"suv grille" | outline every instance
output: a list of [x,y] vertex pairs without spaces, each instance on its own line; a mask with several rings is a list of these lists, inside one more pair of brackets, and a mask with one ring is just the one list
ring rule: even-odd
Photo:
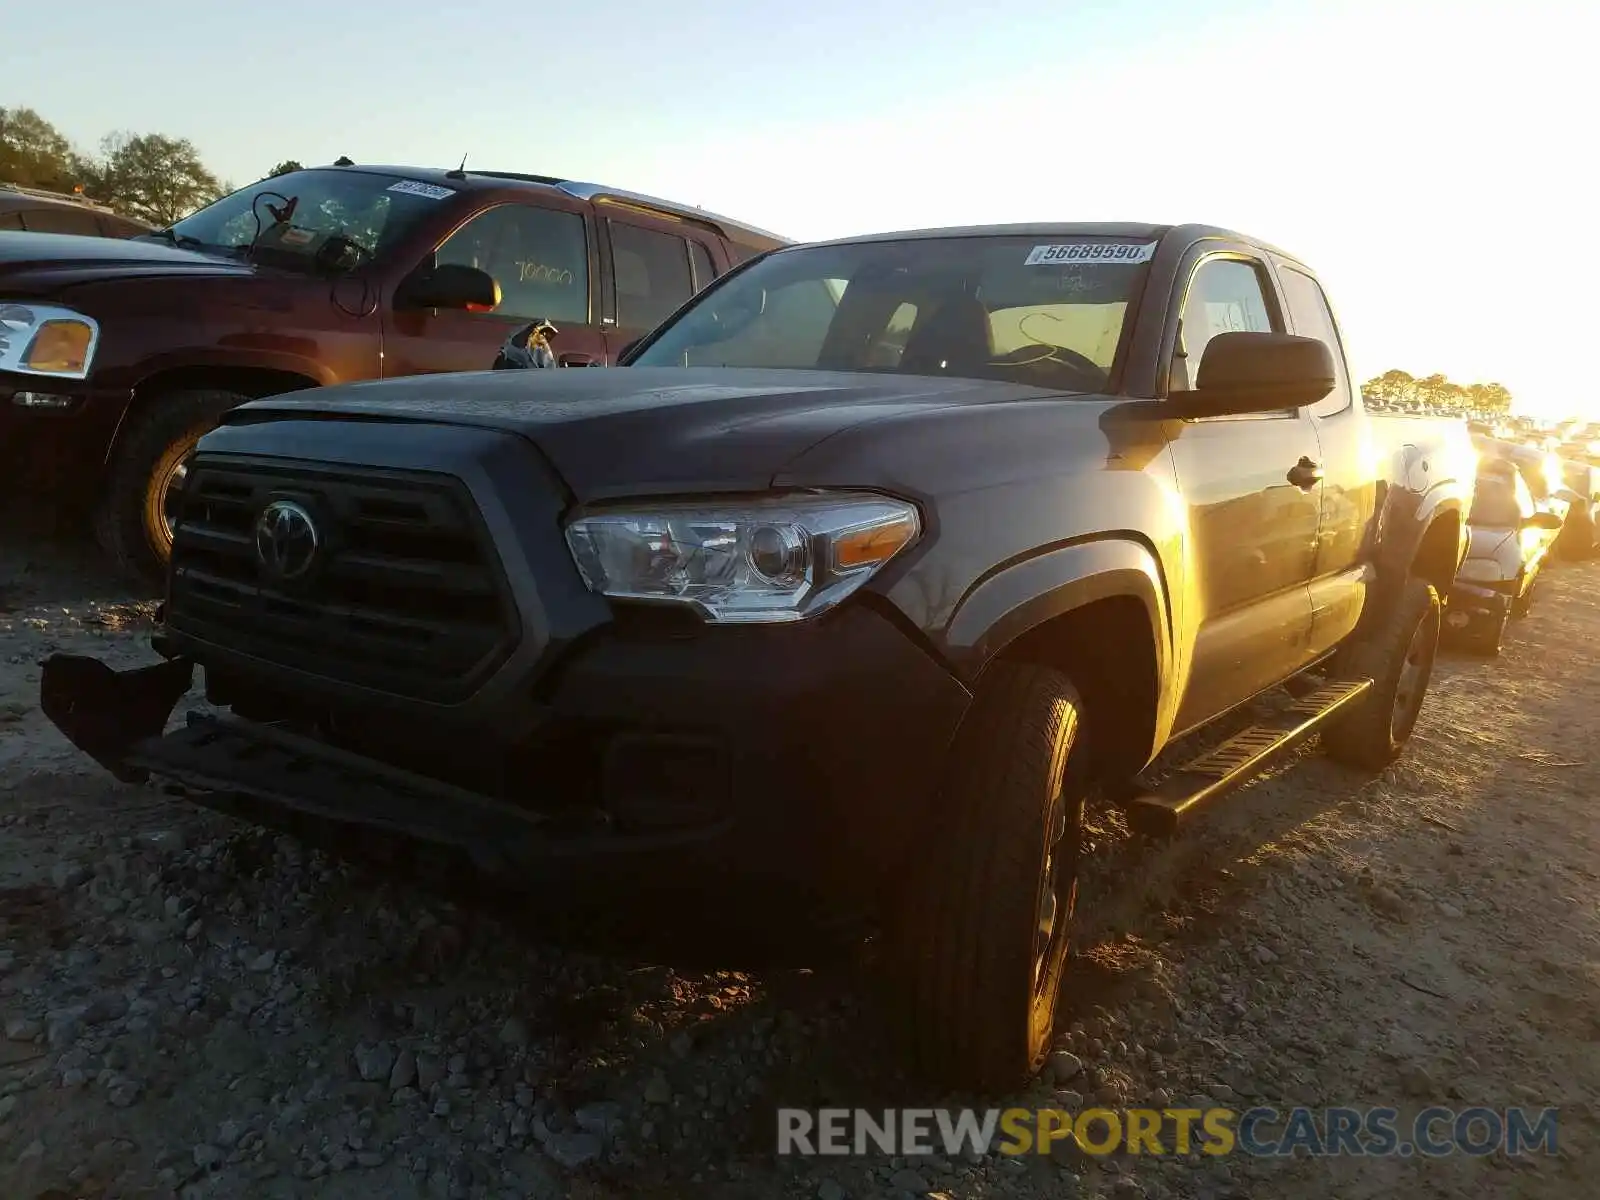
[[[219,463],[197,456],[192,465],[175,531],[167,624],[176,631],[267,661],[399,695],[437,701],[461,698],[508,654],[516,633],[516,618],[498,561],[463,484],[447,476],[300,465]],[[256,523],[269,503],[290,500],[314,517],[319,543],[314,563],[303,577],[285,582],[264,568],[256,548]]]

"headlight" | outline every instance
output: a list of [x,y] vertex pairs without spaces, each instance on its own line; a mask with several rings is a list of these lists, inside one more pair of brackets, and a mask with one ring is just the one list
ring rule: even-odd
[[1499,582],[1504,578],[1502,570],[1493,559],[1465,559],[1458,573],[1458,577],[1464,581]]
[[88,375],[99,338],[99,325],[94,319],[66,308],[48,304],[0,301],[0,370],[54,378],[83,379]]
[[922,534],[917,508],[901,500],[865,493],[832,493],[740,502],[709,500],[592,511],[578,515],[566,528],[568,545],[589,588],[610,598],[673,603],[690,606],[711,623],[771,623],[799,621],[837,605]]

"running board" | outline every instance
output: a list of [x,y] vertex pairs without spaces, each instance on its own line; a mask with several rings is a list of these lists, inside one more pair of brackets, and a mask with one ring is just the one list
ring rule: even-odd
[[1299,698],[1269,719],[1252,725],[1183,766],[1152,788],[1137,787],[1135,797],[1126,804],[1130,829],[1148,836],[1171,836],[1182,821],[1210,799],[1237,788],[1255,776],[1271,760],[1303,742],[1334,716],[1341,714],[1370,691],[1373,681],[1367,678],[1328,682]]

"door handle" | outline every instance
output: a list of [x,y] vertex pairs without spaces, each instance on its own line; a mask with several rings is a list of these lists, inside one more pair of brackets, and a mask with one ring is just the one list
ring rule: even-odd
[[558,361],[562,367],[592,367],[601,365],[595,356],[583,353],[571,352],[558,355]]
[[1324,474],[1320,464],[1303,455],[1297,464],[1288,471],[1287,476],[1288,482],[1304,490],[1309,490],[1322,481]]

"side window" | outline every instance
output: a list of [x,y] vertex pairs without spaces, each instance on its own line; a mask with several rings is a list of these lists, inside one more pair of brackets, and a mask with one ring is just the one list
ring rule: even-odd
[[709,251],[703,243],[691,240],[689,245],[694,271],[693,286],[697,292],[710,284],[718,275]]
[[1305,273],[1289,267],[1283,267],[1279,271],[1290,319],[1296,334],[1321,340],[1328,346],[1335,365],[1335,389],[1309,409],[1313,416],[1326,417],[1344,411],[1352,404],[1353,397],[1341,341],[1336,324],[1324,293],[1317,281]]
[[694,293],[687,242],[682,237],[634,226],[611,222],[610,227],[617,295],[618,325],[623,328],[652,329]]
[[1169,386],[1172,390],[1188,390],[1194,388],[1205,348],[1213,337],[1224,332],[1273,332],[1274,323],[1259,265],[1245,261],[1221,258],[1204,261],[1191,277],[1183,308],[1178,345],[1174,353]]
[[587,245],[583,219],[579,214],[521,204],[503,204],[479,214],[451,235],[435,254],[435,263],[468,265],[489,272],[500,284],[503,299],[494,314],[527,319],[546,317],[559,326],[565,323],[582,325],[589,323],[589,289]]
[[92,212],[52,206],[28,210],[24,218],[26,228],[31,231],[92,236],[100,236],[100,231]]

